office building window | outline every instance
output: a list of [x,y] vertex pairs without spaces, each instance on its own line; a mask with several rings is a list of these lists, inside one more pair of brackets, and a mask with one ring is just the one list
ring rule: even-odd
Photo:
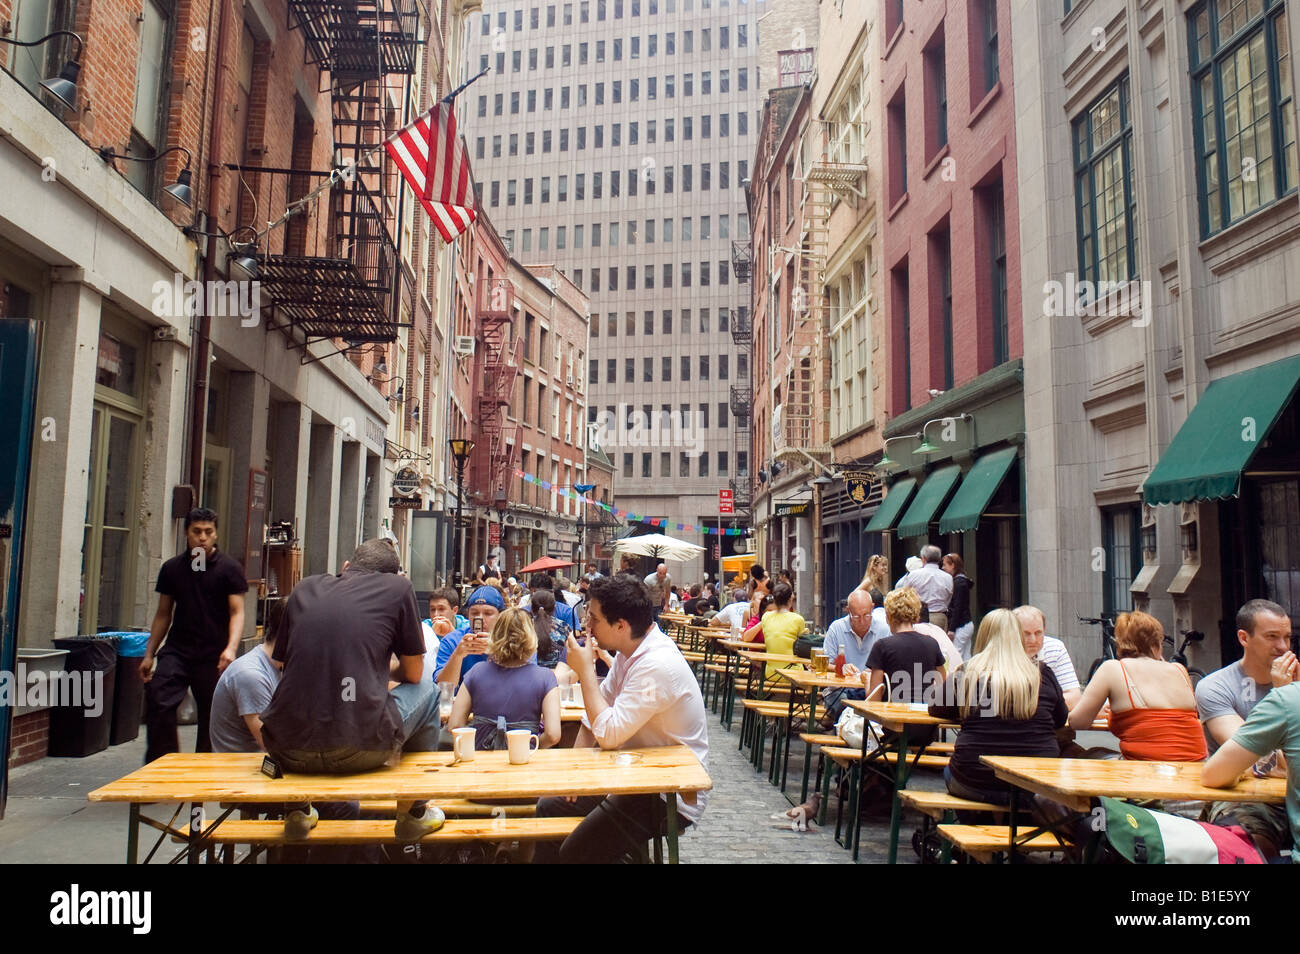
[[1213,234],[1296,189],[1300,176],[1297,169],[1296,123],[1289,27],[1284,3],[1279,0],[1208,0],[1189,14],[1189,31],[1192,49],[1192,87],[1197,147],[1202,233]]
[[1122,78],[1089,107],[1073,122],[1079,267],[1081,277],[1092,282],[1122,282],[1136,277],[1138,270],[1136,251],[1136,202],[1132,164],[1132,129],[1129,111],[1128,76]]

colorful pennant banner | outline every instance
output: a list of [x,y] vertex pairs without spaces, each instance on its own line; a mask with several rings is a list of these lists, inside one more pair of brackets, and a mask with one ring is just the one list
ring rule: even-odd
[[549,481],[541,479],[532,474],[517,469],[514,474],[527,482],[538,486],[547,491],[553,490],[560,496],[578,501],[585,505],[597,507],[613,515],[619,519],[682,532],[697,532],[714,535],[739,536],[748,535],[749,529],[721,528],[714,526],[671,523],[664,518],[655,518],[640,516],[621,509],[615,508],[600,501],[590,499],[570,489],[556,487]]

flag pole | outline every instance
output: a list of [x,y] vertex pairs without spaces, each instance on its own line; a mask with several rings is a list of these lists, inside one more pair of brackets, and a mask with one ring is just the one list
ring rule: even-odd
[[[265,229],[257,231],[254,243],[263,236],[282,225],[295,215],[303,211],[312,200],[325,190],[334,186],[341,179],[355,174],[356,166],[367,161],[405,130],[401,129],[363,153],[357,163],[353,163],[348,166],[343,166],[332,169],[329,177],[313,190],[288,205],[284,213],[277,219],[268,223]],[[463,83],[440,100],[439,104],[450,104],[459,93],[490,71],[486,68]]]

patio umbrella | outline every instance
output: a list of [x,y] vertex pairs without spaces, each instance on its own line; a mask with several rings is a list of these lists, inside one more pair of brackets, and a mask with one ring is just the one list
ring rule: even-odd
[[544,557],[538,559],[517,571],[517,575],[522,575],[537,572],[545,572],[563,568],[570,567],[576,565],[571,561],[566,561],[549,557]]
[[660,559],[670,559],[681,562],[689,561],[704,551],[704,547],[661,534],[649,534],[622,538],[614,541],[613,547],[616,553],[637,555]]

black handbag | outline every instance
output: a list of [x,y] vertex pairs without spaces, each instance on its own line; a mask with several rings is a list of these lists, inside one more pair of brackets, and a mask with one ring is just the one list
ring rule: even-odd
[[824,635],[814,636],[801,635],[795,641],[793,648],[793,654],[802,658],[811,658],[811,651],[815,648],[821,648],[824,643]]

